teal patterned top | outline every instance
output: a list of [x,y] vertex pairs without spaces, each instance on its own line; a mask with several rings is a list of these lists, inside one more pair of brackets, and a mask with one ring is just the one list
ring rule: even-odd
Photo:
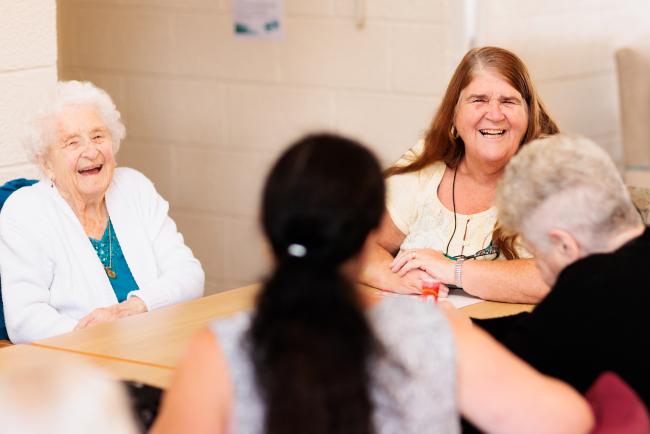
[[126,300],[128,293],[139,289],[137,284],[134,279],[123,253],[116,234],[109,217],[107,226],[101,240],[89,239],[97,254],[99,259],[104,267],[111,267],[107,272],[109,280],[119,302]]

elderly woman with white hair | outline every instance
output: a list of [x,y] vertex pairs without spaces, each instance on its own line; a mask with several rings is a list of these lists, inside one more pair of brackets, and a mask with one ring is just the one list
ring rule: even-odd
[[186,245],[168,213],[168,204],[144,175],[132,169],[116,167],[115,155],[126,132],[119,113],[107,93],[88,82],[58,82],[35,119],[24,145],[48,179],[16,192],[7,200],[0,215],[0,269],[7,331],[12,342],[28,342],[140,313],[201,296],[203,292],[204,274],[200,264]]
[[625,380],[648,405],[650,401],[650,357],[641,348],[647,340],[647,311],[650,304],[649,279],[650,231],[645,227],[613,162],[603,150],[586,138],[558,135],[532,142],[512,159],[498,188],[496,198],[501,223],[512,233],[520,233],[526,246],[535,256],[537,265],[545,282],[553,289],[532,313],[498,319],[477,321],[514,352],[542,372],[566,381],[584,393],[603,371],[613,371]]
[[56,433],[79,434],[139,434],[141,430],[132,410],[127,390],[107,373],[91,365],[82,363],[75,359],[67,359],[62,355],[56,355],[45,361],[37,361],[31,360],[21,365],[14,365],[4,369],[0,376],[0,434],[51,434]]

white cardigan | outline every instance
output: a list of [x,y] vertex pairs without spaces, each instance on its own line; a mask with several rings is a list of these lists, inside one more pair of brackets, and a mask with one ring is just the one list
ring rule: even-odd
[[[15,343],[29,342],[72,331],[80,319],[96,308],[117,304],[117,299],[105,271],[80,222],[68,204],[49,182],[43,181],[29,187],[25,187],[12,194],[6,202],[0,214],[0,272],[6,325],[9,337]],[[204,273],[199,262],[185,244],[173,221],[168,215],[168,204],[156,191],[152,183],[142,174],[132,169],[117,167],[106,195],[106,205],[123,253],[139,289],[128,294],[138,296],[150,310],[199,297],[203,294]]]

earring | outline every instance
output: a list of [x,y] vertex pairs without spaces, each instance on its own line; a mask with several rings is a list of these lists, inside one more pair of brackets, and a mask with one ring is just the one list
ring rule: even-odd
[[452,124],[450,131],[451,136],[452,138],[457,139],[459,136],[456,127],[453,125]]

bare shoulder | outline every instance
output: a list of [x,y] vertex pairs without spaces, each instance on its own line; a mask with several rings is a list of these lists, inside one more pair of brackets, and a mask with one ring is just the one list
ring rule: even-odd
[[151,433],[158,434],[181,432],[204,433],[220,433],[225,432],[232,408],[233,393],[231,381],[228,374],[227,362],[219,344],[218,338],[208,329],[204,329],[193,338],[186,349],[175,372],[172,384],[165,396],[160,414]]

